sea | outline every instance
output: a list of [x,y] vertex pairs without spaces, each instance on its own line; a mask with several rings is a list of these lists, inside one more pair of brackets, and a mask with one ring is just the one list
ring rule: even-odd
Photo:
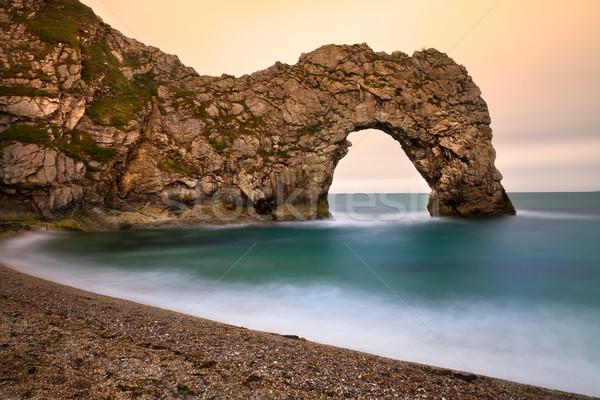
[[518,215],[483,219],[430,218],[426,210],[427,194],[340,194],[328,196],[333,218],[322,221],[234,225],[175,230],[141,230],[106,232],[72,232],[38,231],[0,244],[0,261],[20,271],[87,290],[257,330],[295,335],[314,341],[354,349],[391,358],[439,366],[588,395],[600,396],[600,192],[584,193],[509,193]]

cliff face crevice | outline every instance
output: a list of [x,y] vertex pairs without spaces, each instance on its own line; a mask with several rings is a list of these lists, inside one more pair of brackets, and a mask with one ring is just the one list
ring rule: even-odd
[[445,216],[483,216],[515,213],[500,181],[502,177],[494,165],[495,156],[487,107],[466,69],[435,49],[415,52],[412,57],[400,52],[389,54],[373,51],[366,45],[328,45],[301,56],[295,65],[277,63],[268,69],[238,78],[226,75],[219,77],[201,76],[174,57],[122,35],[99,20],[90,9],[73,0],[24,0],[0,4],[0,130],[1,156],[0,171],[1,219],[54,218],[77,215],[110,227],[163,222],[194,223],[226,219],[302,219],[328,216],[326,197],[336,164],[348,151],[347,135],[359,129],[378,128],[397,140],[431,189],[430,212]]

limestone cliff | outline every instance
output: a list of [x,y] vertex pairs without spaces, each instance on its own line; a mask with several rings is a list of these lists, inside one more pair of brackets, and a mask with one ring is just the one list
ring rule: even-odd
[[55,218],[74,216],[109,228],[144,223],[194,223],[224,219],[298,219],[328,216],[326,196],[336,164],[348,152],[347,134],[360,129],[378,128],[395,138],[431,188],[429,211],[444,216],[480,216],[515,214],[500,182],[502,177],[494,165],[495,154],[487,107],[466,69],[435,49],[415,52],[412,57],[400,52],[389,54],[374,52],[366,45],[328,45],[301,56],[295,66],[278,63],[268,69],[238,78],[226,75],[220,77],[200,76],[173,56],[124,36],[101,21],[90,9],[74,0],[14,0],[0,3],[0,150],[0,219]]

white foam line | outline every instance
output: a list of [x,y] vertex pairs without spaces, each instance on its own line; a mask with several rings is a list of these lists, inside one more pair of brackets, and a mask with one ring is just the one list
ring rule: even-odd
[[542,211],[522,209],[517,209],[517,215],[526,217],[544,219],[571,220],[581,220],[600,221],[600,217],[597,215],[584,214],[566,213],[558,213],[546,211]]

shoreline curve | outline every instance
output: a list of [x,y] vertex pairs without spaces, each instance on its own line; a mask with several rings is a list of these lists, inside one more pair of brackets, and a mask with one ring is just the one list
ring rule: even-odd
[[[324,398],[390,398],[502,399],[506,398],[589,399],[593,397],[564,392],[458,371],[391,359],[342,348],[310,342],[296,336],[255,331],[184,314],[93,293],[37,278],[0,265],[0,398],[68,398],[83,394],[87,397],[196,398]],[[18,232],[0,232],[0,240],[16,236]]]

